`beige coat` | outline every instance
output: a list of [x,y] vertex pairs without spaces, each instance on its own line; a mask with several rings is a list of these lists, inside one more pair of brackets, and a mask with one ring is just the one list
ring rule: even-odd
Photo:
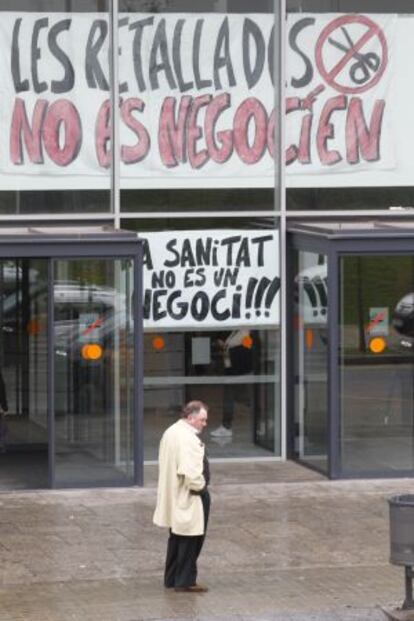
[[156,525],[171,528],[172,532],[178,535],[193,536],[204,534],[204,517],[202,501],[199,495],[192,495],[190,491],[201,491],[205,485],[205,480],[203,474],[203,464],[205,448],[198,436],[184,419],[180,419],[166,430],[161,440],[159,454],[159,470],[157,504],[153,520]]

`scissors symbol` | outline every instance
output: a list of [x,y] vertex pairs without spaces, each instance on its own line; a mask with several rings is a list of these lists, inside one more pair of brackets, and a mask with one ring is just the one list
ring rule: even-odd
[[360,85],[363,84],[369,80],[371,73],[375,73],[380,68],[380,60],[377,54],[370,52],[362,54],[355,49],[354,43],[351,38],[345,27],[341,26],[341,30],[345,37],[347,44],[339,42],[329,37],[328,40],[330,44],[344,52],[352,51],[352,57],[356,59],[357,62],[353,63],[349,72],[351,80],[356,84]]

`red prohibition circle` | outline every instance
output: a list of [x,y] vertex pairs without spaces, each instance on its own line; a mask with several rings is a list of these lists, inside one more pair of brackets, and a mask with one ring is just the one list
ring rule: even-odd
[[[368,90],[378,83],[384,72],[388,63],[388,46],[383,31],[375,22],[363,15],[348,15],[338,17],[325,26],[319,36],[315,50],[315,59],[317,68],[321,76],[328,85],[340,92],[350,94],[355,94],[364,92]],[[382,58],[378,69],[371,80],[362,86],[353,87],[339,84],[335,80],[336,77],[353,57],[353,52],[357,51],[373,36],[377,36],[380,42],[382,50]],[[344,25],[353,23],[362,24],[368,28],[367,32],[357,41],[354,47],[346,53],[341,61],[327,72],[322,57],[322,48],[328,38],[334,30]]]

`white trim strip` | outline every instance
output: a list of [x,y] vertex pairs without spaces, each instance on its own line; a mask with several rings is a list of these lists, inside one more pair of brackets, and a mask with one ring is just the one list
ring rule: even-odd
[[[266,456],[256,455],[258,456],[246,457],[209,457],[209,463],[240,463],[273,462],[282,462],[286,460],[278,456]],[[144,460],[144,466],[154,466],[158,465],[158,460]],[[289,481],[282,480],[281,483]],[[264,450],[263,448],[259,447],[259,449]]]
[[191,385],[214,385],[233,384],[244,385],[267,384],[278,384],[279,380],[272,375],[243,375],[239,376],[182,376],[148,377],[144,378],[144,387],[164,387],[169,388],[174,386]]
[[114,215],[111,213],[81,213],[77,214],[69,213],[71,214],[63,213],[55,214],[51,213],[33,214],[23,214],[25,215],[9,213],[4,215],[0,213],[0,221],[6,221],[9,223],[13,222],[42,221],[47,221],[52,223],[56,221],[62,221],[74,222],[78,220],[86,220],[90,221],[105,220],[114,220]]
[[279,218],[279,212],[273,211],[244,211],[238,212],[234,211],[207,211],[201,212],[197,211],[179,212],[171,212],[168,211],[164,212],[121,212],[121,219],[162,219],[160,218],[176,219],[185,218],[190,220],[196,218],[245,218],[260,217]]

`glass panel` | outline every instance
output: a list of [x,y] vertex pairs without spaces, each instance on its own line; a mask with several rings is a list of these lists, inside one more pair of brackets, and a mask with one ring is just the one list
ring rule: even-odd
[[132,298],[132,262],[124,260],[82,259],[54,261],[55,397],[55,482],[56,486],[115,484],[133,483],[133,372],[134,364]]
[[[414,202],[412,146],[414,127],[409,100],[411,92],[406,76],[410,73],[409,60],[413,55],[413,31],[414,3],[407,0],[300,0],[287,0],[286,49],[286,165],[287,209],[292,210],[322,211],[412,209]],[[346,58],[346,52],[361,42],[363,57],[375,62],[368,71],[351,56]]]
[[156,459],[159,439],[166,427],[177,417],[183,404],[194,399],[201,399],[210,407],[209,426],[204,438],[211,457],[257,457],[280,453],[280,423],[278,413],[279,383],[274,380],[280,374],[276,363],[279,349],[279,332],[275,330],[251,330],[247,327],[231,331],[220,331],[148,332],[144,338],[145,390],[144,398],[146,439],[145,444],[145,459]]
[[[210,407],[210,419],[205,438],[212,457],[237,457],[280,455],[280,339],[278,305],[278,292],[268,290],[258,294],[258,281],[265,286],[274,281],[278,286],[278,233],[274,219],[238,220],[236,229],[232,218],[220,220],[224,228],[217,229],[217,219],[156,221],[160,228],[154,233],[154,220],[122,220],[122,228],[138,230],[143,237],[148,239],[149,249],[144,260],[144,282],[147,301],[144,344],[145,406],[145,459],[156,459],[160,434],[174,419],[187,399],[202,398]],[[210,313],[198,321],[188,312],[180,318],[175,312],[175,319],[170,315],[180,308],[180,303],[198,296],[211,301],[216,293],[224,291],[225,295],[217,307],[221,311],[230,311],[224,320],[214,319]],[[238,252],[242,246],[250,254],[240,261],[234,282],[223,287],[212,280],[224,270],[234,270]],[[232,339],[234,346],[230,368],[225,361],[225,343],[234,331],[240,334]],[[232,419],[232,435],[211,436],[213,430]],[[224,245],[217,249],[223,239],[235,237],[232,257],[223,251]],[[173,271],[174,284],[169,280],[166,288],[159,280],[161,272]],[[236,287],[241,287],[241,304],[239,318],[235,321],[238,307]],[[260,238],[267,238],[263,243],[263,261],[259,259],[257,249]],[[205,284],[192,282],[197,271],[206,277]],[[182,260],[174,266],[163,264],[177,257],[177,248]],[[255,289],[248,301],[246,297],[250,277]],[[216,247],[210,258],[200,250]],[[271,305],[267,310],[261,305],[260,300]],[[180,224],[183,230],[171,228]],[[244,312],[253,314],[248,319]]]
[[272,189],[251,188],[239,189],[213,189],[193,190],[189,189],[175,190],[165,190],[161,188],[157,190],[142,190],[138,193],[133,191],[121,191],[122,212],[162,212],[166,213],[199,211],[207,213],[213,211],[244,212],[273,210],[274,193]]
[[328,394],[328,335],[327,256],[298,250],[295,254],[295,277],[294,284],[295,302],[294,325],[294,362],[295,366],[294,409],[294,453],[298,459],[326,473],[328,469],[328,430],[327,426]]
[[[122,51],[119,62],[120,90],[124,98],[121,107],[120,143],[121,149],[121,209],[126,212],[238,211],[258,209],[272,211],[279,208],[279,196],[275,202],[275,182],[279,186],[279,153],[277,125],[278,103],[275,110],[275,84],[279,85],[279,67],[274,66],[274,42],[279,39],[279,13],[274,14],[275,0],[259,0],[253,4],[240,0],[205,0],[199,4],[189,0],[119,0],[120,21],[119,38]],[[138,50],[132,63],[131,49]],[[139,99],[132,95],[137,89],[138,82]]]
[[325,211],[366,210],[373,209],[377,210],[395,208],[398,213],[403,207],[412,209],[414,205],[414,188],[408,187],[361,187],[313,188],[287,189],[287,208],[291,210],[304,211],[320,210]]
[[4,147],[0,154],[0,214],[84,213],[109,212],[111,179],[110,170],[110,91],[108,53],[109,45],[109,0],[0,0],[0,66],[2,78],[2,96],[0,106],[0,116]]
[[0,463],[0,489],[39,488],[48,486],[48,429],[47,406],[47,262],[43,260],[21,259],[8,260],[2,259],[0,263]]
[[413,378],[414,368],[413,346],[414,290],[414,258],[410,256],[391,256],[377,255],[342,257],[340,263],[341,291],[340,318],[340,353],[341,443],[342,469],[346,472],[366,472],[377,474],[410,470],[414,468],[413,408],[414,388]]

